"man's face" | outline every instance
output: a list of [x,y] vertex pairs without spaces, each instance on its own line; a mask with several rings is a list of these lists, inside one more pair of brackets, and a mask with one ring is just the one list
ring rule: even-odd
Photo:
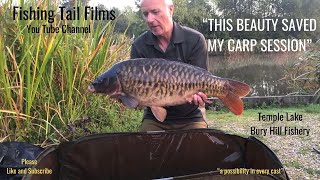
[[141,5],[141,9],[143,17],[149,28],[152,33],[156,36],[160,36],[164,35],[169,32],[171,32],[172,25],[173,5],[167,5],[164,0],[142,0]]

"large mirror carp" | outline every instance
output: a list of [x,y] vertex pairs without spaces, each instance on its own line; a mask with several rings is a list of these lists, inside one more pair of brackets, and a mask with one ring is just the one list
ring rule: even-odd
[[192,102],[192,95],[202,91],[209,97],[216,97],[232,112],[237,115],[243,114],[243,101],[239,98],[245,96],[250,92],[251,88],[247,84],[233,80],[219,77],[213,75],[204,69],[184,63],[154,58],[138,58],[119,62],[115,64],[101,75],[89,85],[88,90],[95,93],[102,93],[119,100],[126,106],[130,108],[135,108],[139,106],[147,106],[151,108],[152,112],[159,121],[163,122],[167,114],[165,107],[179,105]]

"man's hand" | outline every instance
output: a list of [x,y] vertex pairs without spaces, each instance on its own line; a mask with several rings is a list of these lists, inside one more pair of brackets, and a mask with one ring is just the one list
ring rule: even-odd
[[209,104],[210,104],[213,102],[207,99],[207,95],[201,92],[197,92],[199,93],[193,95],[193,103],[196,105],[204,106],[205,104],[205,102]]

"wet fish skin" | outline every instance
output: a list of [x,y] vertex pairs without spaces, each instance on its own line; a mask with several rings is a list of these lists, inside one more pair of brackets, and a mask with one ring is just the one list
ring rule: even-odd
[[214,76],[204,69],[184,63],[153,58],[142,58],[123,61],[114,65],[108,70],[101,75],[88,86],[89,91],[97,93],[103,93],[109,95],[113,98],[120,99],[127,107],[135,108],[138,106],[149,106],[158,120],[163,121],[166,116],[166,112],[163,106],[171,106],[183,104],[192,101],[192,95],[201,92],[205,93],[207,96],[218,97],[234,114],[238,115],[242,113],[243,109],[243,105],[242,100],[238,97],[246,96],[250,91],[250,87],[244,83]]

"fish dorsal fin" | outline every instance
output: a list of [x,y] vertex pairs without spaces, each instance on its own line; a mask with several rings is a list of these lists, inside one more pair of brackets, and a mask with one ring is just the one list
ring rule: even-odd
[[124,105],[130,108],[135,108],[137,107],[139,103],[137,99],[131,96],[127,95],[123,95],[119,97],[119,98]]
[[165,108],[157,106],[152,106],[151,109],[152,112],[158,121],[163,122],[165,119],[167,115],[167,110]]

